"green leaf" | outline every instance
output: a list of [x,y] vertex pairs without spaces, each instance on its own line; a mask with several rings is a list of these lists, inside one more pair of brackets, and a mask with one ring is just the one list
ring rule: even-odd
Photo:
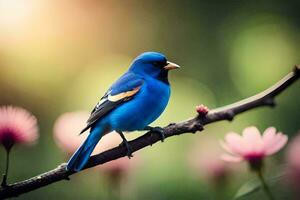
[[256,192],[260,190],[261,186],[261,184],[258,179],[253,179],[249,181],[242,185],[237,192],[234,198],[235,199],[239,199],[243,197],[247,196]]
[[[254,178],[256,179],[251,179],[251,180],[245,183],[240,187],[235,196],[234,199],[240,199],[247,196],[259,191],[261,188],[261,182],[258,180],[260,179]],[[285,174],[285,173],[282,172],[276,175],[277,176],[267,178],[266,183],[270,186],[275,184],[282,179]]]

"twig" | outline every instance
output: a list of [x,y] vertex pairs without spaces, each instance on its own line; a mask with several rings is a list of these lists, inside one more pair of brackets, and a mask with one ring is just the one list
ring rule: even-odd
[[[265,106],[275,106],[274,98],[299,78],[300,71],[299,67],[300,65],[296,65],[293,71],[291,72],[273,86],[262,92],[249,98],[243,100],[223,107],[211,110],[205,115],[200,115],[182,122],[177,123],[173,123],[163,128],[166,138],[186,133],[194,133],[198,131],[202,131],[204,125],[224,120],[228,120],[231,121],[236,115],[254,108]],[[15,197],[20,195],[37,189],[58,181],[65,180],[69,180],[69,176],[75,173],[66,170],[66,164],[64,163],[52,170],[26,180],[14,183],[0,188],[0,199]],[[91,157],[85,169],[89,168],[126,156],[127,152],[125,147],[120,146]],[[161,138],[156,134],[151,134],[151,132],[147,132],[146,134],[129,142],[133,152],[137,151],[158,142]]]

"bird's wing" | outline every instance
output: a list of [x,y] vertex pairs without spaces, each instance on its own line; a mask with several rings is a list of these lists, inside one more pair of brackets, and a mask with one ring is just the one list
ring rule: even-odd
[[80,134],[84,132],[90,128],[94,125],[96,121],[115,108],[121,104],[133,98],[136,93],[138,93],[143,84],[144,80],[140,77],[132,73],[126,73],[112,85],[109,89],[100,100],[92,111],[87,123],[86,127],[82,130]]

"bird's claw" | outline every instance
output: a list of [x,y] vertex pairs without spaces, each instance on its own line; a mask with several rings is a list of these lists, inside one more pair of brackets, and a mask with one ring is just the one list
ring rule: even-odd
[[129,159],[131,159],[133,157],[132,152],[132,151],[131,147],[127,141],[122,141],[122,143],[118,146],[125,147],[126,147],[127,151],[127,154],[126,154]]
[[153,133],[158,133],[159,134],[161,138],[161,142],[165,142],[164,141],[166,137],[164,131],[164,129],[160,127],[153,127],[150,129],[151,133],[151,137]]

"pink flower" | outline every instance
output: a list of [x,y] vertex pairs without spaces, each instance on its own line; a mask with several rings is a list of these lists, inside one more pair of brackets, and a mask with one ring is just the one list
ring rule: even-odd
[[236,133],[228,133],[225,138],[225,142],[221,142],[221,146],[230,154],[223,154],[221,158],[226,161],[231,162],[240,162],[244,160],[249,162],[251,167],[254,169],[257,167],[261,167],[262,161],[265,156],[271,155],[279,151],[286,144],[288,139],[286,135],[279,133],[276,134],[276,130],[274,127],[270,127],[261,135],[259,131],[256,127],[249,127],[244,129],[242,137]]
[[76,112],[71,112],[63,114],[57,119],[54,125],[54,139],[57,145],[64,151],[68,154],[70,154],[74,153],[79,146],[83,143],[86,138],[88,134],[89,133],[84,133],[80,135],[79,134],[82,129],[86,126],[86,122],[89,116],[89,113],[85,111],[78,111]]
[[287,181],[292,188],[293,188],[295,192],[300,193],[299,189],[300,187],[300,156],[299,158],[300,152],[300,131],[299,134],[293,139],[288,148],[286,153],[287,167]]
[[2,106],[0,109],[0,143],[5,147],[8,152],[12,146],[17,143],[22,144],[29,144],[34,142],[38,138],[38,134],[37,119],[31,114],[26,110],[22,108],[10,106]]

